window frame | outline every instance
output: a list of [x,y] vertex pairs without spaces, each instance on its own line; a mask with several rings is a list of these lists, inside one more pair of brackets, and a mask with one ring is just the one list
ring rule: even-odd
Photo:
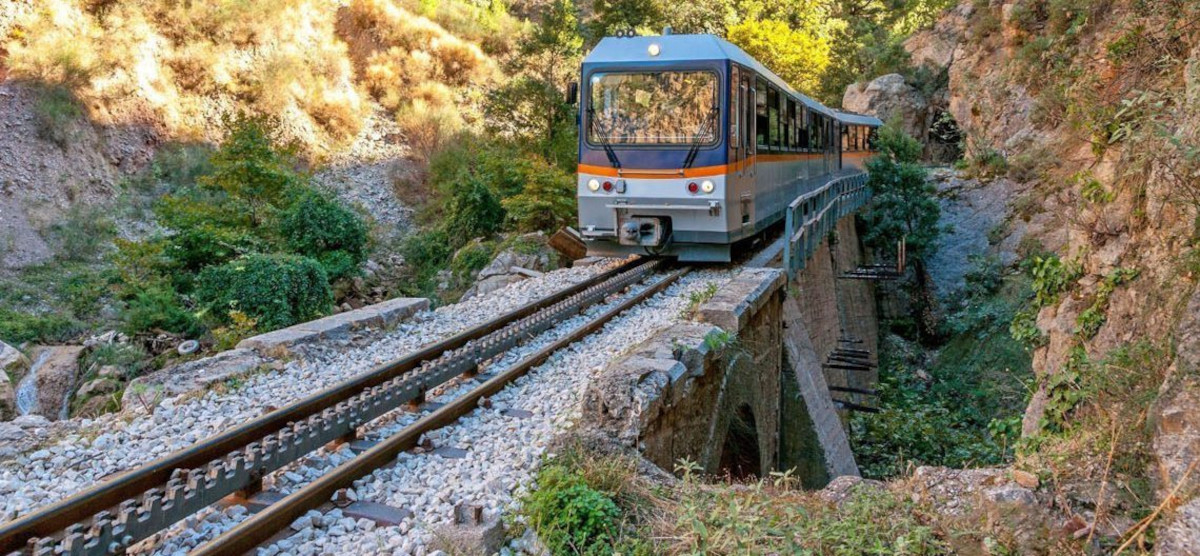
[[[603,149],[604,145],[592,141],[590,130],[591,124],[588,120],[588,110],[593,108],[592,99],[594,92],[593,77],[598,74],[639,74],[672,72],[685,73],[708,73],[715,78],[715,105],[718,109],[718,117],[717,131],[713,133],[714,141],[700,144],[700,150],[711,150],[717,148],[725,141],[724,134],[720,132],[725,112],[722,72],[710,66],[691,68],[666,68],[657,70],[652,67],[631,69],[617,69],[595,68],[587,73],[585,79],[587,86],[586,97],[582,100],[587,104],[581,107],[581,133],[584,145],[591,149]],[[657,150],[676,150],[690,147],[693,143],[657,143],[649,144],[608,142],[609,147],[616,149]]]

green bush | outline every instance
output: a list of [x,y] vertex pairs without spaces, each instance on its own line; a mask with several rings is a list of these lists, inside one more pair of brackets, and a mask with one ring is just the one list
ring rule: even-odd
[[214,171],[197,179],[201,186],[211,191],[220,192],[232,199],[240,200],[246,204],[251,225],[256,226],[266,223],[275,211],[287,202],[286,193],[304,182],[295,169],[294,149],[277,142],[274,136],[278,133],[279,123],[273,118],[241,115],[225,123],[230,134],[211,158]]
[[539,159],[526,160],[524,164],[526,179],[523,191],[519,194],[503,200],[502,204],[515,230],[519,232],[547,231],[551,232],[573,222],[576,216],[575,185],[574,176],[561,171]]
[[17,345],[28,341],[39,342],[63,342],[71,339],[83,331],[83,325],[76,320],[62,313],[33,314],[0,308],[0,341],[13,345]]
[[610,554],[616,535],[616,529],[621,513],[614,501],[607,495],[588,486],[581,476],[564,465],[551,464],[543,467],[538,473],[536,489],[523,500],[523,509],[539,538],[554,555],[581,554]]
[[453,187],[446,204],[443,225],[454,248],[460,246],[470,239],[480,237],[490,237],[500,230],[504,217],[504,210],[499,199],[486,182],[473,174],[463,173]]
[[227,323],[230,310],[237,310],[254,319],[262,330],[273,330],[322,316],[331,309],[333,299],[327,275],[321,264],[310,258],[292,255],[269,255],[256,254],[245,256],[224,264],[206,268],[199,274],[195,296],[205,305],[213,319]]
[[209,265],[225,263],[245,253],[254,252],[259,245],[259,240],[243,230],[206,225],[180,229],[167,239],[164,254],[169,257],[176,269],[194,273]]
[[321,262],[331,280],[339,280],[356,274],[359,266],[367,257],[368,227],[360,216],[341,203],[327,195],[312,191],[305,194],[280,213],[279,221],[280,233],[290,251],[313,258]]
[[459,280],[468,280],[476,272],[485,267],[492,259],[497,248],[490,242],[480,242],[465,246],[456,253],[450,264],[450,269]]
[[160,330],[186,336],[192,336],[198,334],[201,328],[196,316],[185,308],[178,294],[167,285],[154,285],[133,292],[121,312],[122,330],[131,335],[146,331]]

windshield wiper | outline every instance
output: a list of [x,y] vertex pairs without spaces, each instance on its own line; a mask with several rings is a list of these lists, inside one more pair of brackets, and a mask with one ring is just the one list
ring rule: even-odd
[[594,108],[589,107],[587,111],[588,115],[589,129],[597,131],[596,136],[606,155],[612,167],[619,171],[622,167],[612,147],[607,140],[608,134],[606,130],[599,129]]
[[704,137],[709,133],[710,126],[719,119],[718,109],[714,108],[710,112],[710,117],[706,119],[695,137],[682,166],[680,170],[690,168],[694,162]]

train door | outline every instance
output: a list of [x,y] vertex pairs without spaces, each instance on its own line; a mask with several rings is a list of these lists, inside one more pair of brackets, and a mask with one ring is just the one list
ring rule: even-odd
[[756,155],[755,126],[755,93],[752,73],[734,64],[731,71],[731,96],[730,109],[732,130],[729,144],[736,146],[731,161],[732,166],[727,175],[729,196],[729,203],[737,203],[737,212],[743,230],[752,227],[754,221],[753,206]]

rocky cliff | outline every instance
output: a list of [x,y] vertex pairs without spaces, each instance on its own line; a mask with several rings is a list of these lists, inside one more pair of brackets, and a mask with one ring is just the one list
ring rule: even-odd
[[[946,75],[944,87],[931,95],[895,74],[847,90],[847,108],[894,116],[922,137],[939,111],[949,114],[965,136],[965,169],[978,176],[999,177],[1012,216],[988,236],[997,245],[1019,236],[1034,276],[1035,300],[1023,331],[1032,349],[1037,380],[1022,426],[1025,445],[1015,465],[1046,478],[1057,499],[1050,503],[1079,537],[1104,552],[1157,527],[1159,552],[1195,554],[1200,503],[1192,499],[1200,485],[1200,474],[1194,470],[1200,451],[1200,297],[1197,287],[1196,229],[1200,168],[1200,36],[1194,24],[1200,12],[1196,2],[974,0],[950,9],[934,27],[917,33],[905,43],[914,63]],[[1094,540],[1108,535],[1113,546]]]

